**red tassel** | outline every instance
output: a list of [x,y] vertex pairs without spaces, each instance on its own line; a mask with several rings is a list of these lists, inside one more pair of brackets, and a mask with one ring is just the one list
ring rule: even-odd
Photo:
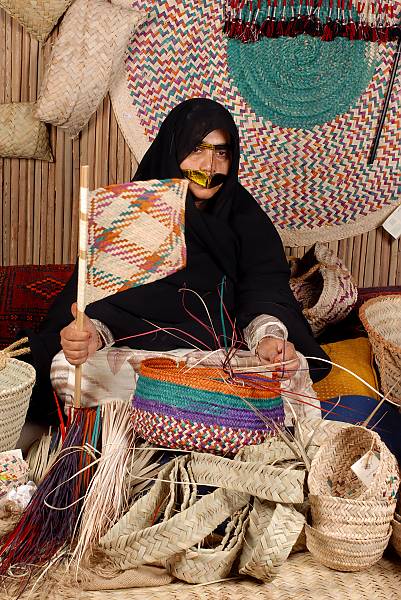
[[377,31],[380,43],[385,43],[389,41],[389,28],[385,26],[380,26]]
[[236,19],[236,20],[233,38],[240,39],[243,33],[244,27],[242,20],[243,19]]
[[274,17],[268,17],[263,24],[261,28],[261,35],[265,35],[264,36],[269,38],[273,38],[277,37],[276,32],[276,21]]
[[303,16],[299,15],[298,15],[295,21],[295,35],[300,35],[304,33],[306,21],[304,20]]
[[347,37],[351,40],[356,40],[357,38],[357,29],[354,22],[351,19],[347,24],[345,28],[346,30],[346,37]]
[[286,35],[288,35],[290,37],[294,37],[296,36],[295,27],[295,19],[293,16],[287,24],[287,28]]
[[240,38],[241,41],[245,43],[250,41],[250,22],[246,22],[244,25]]
[[323,36],[324,28],[322,21],[321,22],[320,18],[316,18],[315,21],[315,32],[314,36],[317,37],[321,37]]
[[370,34],[370,41],[375,42],[379,41],[379,37],[377,29],[375,26],[371,26],[370,28],[369,26]]
[[329,18],[328,18],[325,25],[323,30],[322,41],[332,41],[334,38],[332,25],[333,21]]
[[311,36],[315,36],[316,32],[316,20],[313,16],[309,16],[304,26],[304,33]]
[[276,37],[280,37],[288,35],[291,35],[288,33],[288,29],[289,23],[288,25],[284,17],[283,17],[277,22],[276,33]]

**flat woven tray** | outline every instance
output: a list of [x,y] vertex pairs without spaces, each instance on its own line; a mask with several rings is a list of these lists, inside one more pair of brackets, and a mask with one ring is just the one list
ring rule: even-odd
[[401,561],[396,558],[383,559],[367,571],[355,573],[344,573],[333,571],[317,563],[309,553],[294,554],[281,568],[277,578],[270,584],[262,584],[249,580],[235,580],[207,585],[191,585],[180,583],[155,588],[137,589],[103,592],[85,592],[79,600],[141,600],[211,600],[290,600],[379,600],[399,600],[401,580]]

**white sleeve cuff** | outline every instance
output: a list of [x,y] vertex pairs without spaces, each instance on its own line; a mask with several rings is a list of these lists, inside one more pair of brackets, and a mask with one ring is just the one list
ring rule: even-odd
[[91,319],[96,328],[97,331],[103,343],[103,348],[112,346],[113,345],[115,340],[114,339],[113,335],[108,327],[102,322],[96,319]]
[[244,335],[245,341],[251,351],[255,354],[258,343],[265,337],[272,337],[287,340],[288,336],[288,332],[286,327],[278,318],[268,315],[260,315],[255,317],[244,330]]

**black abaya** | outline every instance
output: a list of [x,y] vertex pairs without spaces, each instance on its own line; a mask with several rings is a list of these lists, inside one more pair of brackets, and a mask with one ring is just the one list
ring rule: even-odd
[[[327,357],[313,337],[311,331],[289,286],[289,269],[279,235],[270,220],[257,203],[238,181],[238,169],[240,154],[237,128],[229,112],[220,105],[208,99],[192,99],[177,106],[165,119],[156,138],[138,167],[134,180],[163,179],[182,176],[179,164],[207,134],[216,129],[223,129],[230,134],[231,164],[227,180],[202,211],[196,208],[192,195],[188,193],[186,204],[185,231],[187,250],[187,264],[185,268],[166,278],[110,296],[87,307],[86,314],[105,323],[116,339],[137,336],[120,343],[129,347],[163,351],[179,347],[191,347],[194,335],[199,341],[200,349],[215,348],[215,343],[209,331],[188,314],[183,304],[198,318],[207,323],[207,317],[200,301],[193,293],[179,291],[185,288],[196,291],[206,302],[216,329],[221,335],[219,287],[224,279],[224,305],[242,330],[252,319],[261,314],[275,316],[284,323],[297,350],[307,356]],[[49,370],[52,358],[60,349],[60,330],[72,320],[70,308],[76,297],[76,271],[54,303],[38,334],[28,332],[38,379],[35,404],[43,401],[43,393],[48,393]],[[330,368],[310,361],[311,377],[316,381],[325,376]],[[166,331],[139,336],[156,328],[174,327],[179,340]]]

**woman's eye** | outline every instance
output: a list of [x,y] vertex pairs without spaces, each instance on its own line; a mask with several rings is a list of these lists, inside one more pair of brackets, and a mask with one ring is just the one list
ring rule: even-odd
[[220,159],[228,159],[229,154],[227,150],[220,150],[216,152],[216,156]]
[[193,151],[194,154],[199,154],[203,152],[204,148],[200,147],[197,146]]

